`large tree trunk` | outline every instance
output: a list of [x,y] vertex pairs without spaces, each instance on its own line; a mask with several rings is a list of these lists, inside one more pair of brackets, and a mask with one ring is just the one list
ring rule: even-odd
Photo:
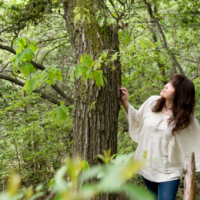
[[[102,70],[107,80],[107,82],[104,87],[98,88],[93,80],[87,80],[85,84],[81,78],[75,81],[75,89],[74,116],[73,123],[74,127],[73,132],[73,157],[79,155],[89,162],[90,166],[100,163],[95,156],[104,152],[102,151],[111,148],[111,154],[117,153],[117,138],[118,116],[120,105],[120,93],[119,89],[121,81],[121,68],[119,60],[112,64],[116,69],[111,68],[111,62],[108,66],[102,65]],[[118,34],[114,27],[109,27],[105,26],[101,27],[93,19],[91,24],[85,23],[81,24],[81,23],[74,25],[74,15],[73,10],[77,7],[83,7],[89,10],[95,20],[95,14],[98,10],[98,6],[102,4],[102,1],[96,1],[90,0],[86,1],[80,0],[65,0],[63,5],[65,11],[66,25],[70,38],[73,51],[74,62],[76,65],[82,55],[89,54],[94,60],[103,50],[108,50],[114,52],[119,51]],[[103,194],[95,198],[99,200],[116,199],[116,195]],[[96,102],[91,111],[90,106],[95,100]]]
[[[92,165],[98,164],[98,160],[94,157],[98,154],[101,154],[105,150],[111,149],[111,154],[115,154],[117,151],[117,138],[118,116],[120,105],[120,91],[119,89],[121,81],[121,68],[119,59],[112,64],[116,69],[111,69],[111,63],[108,66],[102,65],[102,70],[107,80],[104,87],[98,88],[93,80],[87,80],[85,84],[81,78],[75,81],[75,88],[74,117],[73,121],[74,125],[73,136],[74,141],[73,146],[73,157],[77,155],[81,156]],[[104,2],[99,0],[94,1],[92,0],[85,1],[81,0],[65,0],[63,4],[65,12],[66,25],[69,35],[73,51],[74,63],[77,64],[81,56],[82,55],[87,54],[94,59],[104,50],[108,50],[114,52],[119,51],[118,34],[116,29],[112,26],[106,26],[100,27],[95,20],[95,14],[98,10],[98,7]],[[89,10],[93,17],[90,24],[86,22],[83,23],[79,22],[74,26],[74,16],[73,10],[77,7],[81,7]],[[90,105],[96,100],[94,107],[90,111]]]

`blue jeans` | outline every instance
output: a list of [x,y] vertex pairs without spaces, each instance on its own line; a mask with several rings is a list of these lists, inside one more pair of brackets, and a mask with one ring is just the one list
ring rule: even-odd
[[179,179],[177,180],[168,181],[164,182],[158,182],[160,183],[150,181],[146,179],[142,176],[144,182],[146,186],[149,191],[154,193],[155,194],[157,198],[155,199],[160,200],[175,200],[180,181]]

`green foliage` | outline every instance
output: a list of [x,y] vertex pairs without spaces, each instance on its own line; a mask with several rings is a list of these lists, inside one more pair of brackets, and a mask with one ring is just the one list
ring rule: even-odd
[[37,51],[37,47],[34,45],[29,42],[31,41],[24,40],[26,39],[22,37],[22,38],[15,40],[15,47],[18,47],[16,53],[16,55],[13,60],[13,67],[16,72],[19,68],[20,66],[20,69],[24,76],[27,77],[31,71],[31,73],[35,70],[32,64],[31,63],[32,58],[34,58],[35,54],[33,53]]
[[12,59],[13,61],[13,67],[16,72],[20,66],[20,70],[25,77],[28,77],[24,87],[24,90],[28,93],[26,94],[31,94],[36,88],[41,86],[42,83],[47,83],[53,85],[55,84],[56,80],[62,81],[63,80],[62,76],[62,72],[58,69],[54,67],[52,67],[48,69],[46,69],[41,72],[39,72],[35,71],[34,67],[31,63],[32,60],[35,56],[34,52],[38,51],[37,50],[37,47],[29,41],[22,37],[16,40],[15,41],[15,46],[18,47],[16,52],[17,52],[16,56]]
[[[1,30],[0,45],[13,47],[16,52],[15,57],[1,49],[0,56],[1,74],[6,75],[25,83],[24,90],[24,94],[15,84],[0,80],[1,132],[0,149],[0,189],[4,191],[9,172],[16,172],[21,175],[22,185],[27,187],[19,196],[23,194],[28,198],[37,198],[31,195],[40,195],[33,191],[41,181],[44,185],[44,191],[49,191],[47,184],[55,174],[57,169],[64,163],[66,155],[71,155],[72,137],[72,113],[73,105],[68,107],[63,103],[65,99],[51,90],[51,86],[59,85],[67,95],[74,96],[74,74],[85,81],[93,79],[98,87],[102,86],[106,87],[106,80],[102,73],[102,67],[106,67],[110,70],[116,70],[115,61],[119,58],[122,68],[122,85],[129,90],[129,101],[137,110],[150,95],[159,95],[161,89],[174,73],[181,73],[171,60],[170,53],[173,52],[188,77],[192,79],[195,85],[196,93],[196,110],[195,115],[200,119],[199,61],[199,12],[200,1],[155,1],[149,1],[153,10],[155,18],[162,28],[170,51],[165,49],[162,36],[155,22],[150,18],[145,4],[141,1],[120,1],[114,1],[114,7],[106,0],[106,6],[102,9],[101,5],[97,5],[97,10],[89,11],[87,2],[84,7],[77,6],[74,11],[74,24],[78,27],[84,25],[93,27],[94,23],[98,23],[99,27],[112,29],[114,34],[118,34],[119,52],[104,51],[94,59],[91,55],[83,55],[74,72],[73,55],[63,16],[65,16],[61,1],[52,0],[50,4],[45,1],[30,1],[12,0],[10,1],[0,1],[0,24]],[[118,129],[118,154],[134,152],[137,146],[129,136],[123,108],[119,112]],[[62,102],[60,106],[54,106],[46,100],[41,99],[40,95],[36,95],[31,92],[37,89]],[[32,66],[32,59],[46,67],[45,71],[40,71]],[[131,181],[142,186],[142,179],[137,175]],[[135,190],[127,185],[126,192],[137,194]],[[109,158],[105,155],[100,157],[107,162]],[[86,171],[89,167],[85,162],[84,167]],[[89,186],[91,194],[95,189]],[[90,107],[91,111],[95,103],[94,101]],[[183,195],[179,193],[179,199]],[[33,187],[28,188],[32,183]],[[12,58],[13,62],[9,64]],[[53,182],[52,188],[55,186]]]
[[[64,159],[67,155],[71,155],[71,146],[73,142],[71,137],[72,127],[72,109],[68,108],[67,116],[68,116],[67,121],[60,117],[59,126],[55,123],[55,119],[52,116],[55,108],[57,110],[60,108],[58,107],[48,105],[47,102],[41,102],[39,95],[32,95],[22,98],[20,91],[17,91],[12,94],[6,96],[10,102],[6,109],[0,111],[1,125],[1,143],[0,157],[1,161],[0,168],[2,172],[0,174],[1,180],[0,187],[5,183],[10,172],[20,173],[24,185],[33,185],[34,187],[41,182],[44,184],[44,188],[47,189],[47,184],[54,175],[56,170],[61,166],[64,161]],[[65,111],[65,106],[61,104],[61,108]]]
[[[107,158],[106,165],[100,165],[90,168],[88,163],[80,158],[73,159],[67,159],[66,164],[58,170],[56,174],[54,179],[52,179],[49,185],[51,189],[55,194],[54,200],[62,200],[66,199],[71,200],[80,199],[90,199],[102,193],[113,193],[122,192],[127,194],[128,196],[137,200],[153,200],[155,197],[142,190],[138,187],[132,184],[127,184],[126,182],[137,173],[146,161],[145,160],[140,162],[132,159],[133,153],[130,154],[117,156],[114,160],[113,158],[109,164]],[[0,198],[3,200],[10,200],[19,199],[24,197],[28,200],[32,200],[43,195],[40,191],[43,187],[41,185],[35,188],[36,193],[34,193],[32,187],[24,188],[18,192],[20,184],[20,179],[19,175],[13,175],[10,179],[7,192],[1,193]],[[98,178],[98,182],[90,184],[87,182],[94,178]],[[108,159],[110,152],[104,154]]]
[[91,19],[93,19],[93,16],[91,15],[89,10],[85,8],[80,7],[76,7],[73,11],[74,14],[75,12],[74,24],[76,25],[78,21],[82,21],[80,22],[83,23],[85,22],[85,19],[87,19],[87,23],[89,24],[91,23]]
[[97,61],[93,61],[93,60],[90,56],[86,54],[87,55],[81,56],[80,61],[80,63],[81,64],[77,65],[75,73],[75,74],[78,79],[81,75],[82,77],[84,82],[88,79],[89,79],[93,78],[95,82],[98,87],[103,86],[104,86],[104,84],[103,77],[106,82],[105,76],[104,78],[102,70],[96,70],[101,68],[101,64],[99,64],[103,61],[101,60],[102,58]]

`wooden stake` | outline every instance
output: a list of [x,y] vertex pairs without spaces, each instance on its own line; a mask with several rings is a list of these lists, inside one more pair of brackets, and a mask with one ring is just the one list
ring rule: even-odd
[[196,188],[195,171],[195,157],[194,153],[192,153],[191,158],[191,159],[190,163],[188,163],[186,171],[186,174],[184,184],[184,199],[182,200],[195,200],[196,192]]

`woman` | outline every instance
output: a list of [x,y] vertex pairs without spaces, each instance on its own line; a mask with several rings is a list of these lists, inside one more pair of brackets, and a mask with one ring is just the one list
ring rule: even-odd
[[146,100],[138,110],[134,109],[127,101],[128,95],[126,88],[120,86],[121,94],[121,102],[125,109],[129,125],[129,132],[132,139],[138,143],[138,146],[135,153],[135,159],[142,160],[145,151],[147,154],[147,159],[152,159],[140,170],[139,175],[140,173],[149,191],[154,192],[157,196],[157,200],[175,200],[179,184],[182,177],[183,169],[186,169],[187,163],[189,162],[192,152],[195,152],[196,171],[200,172],[200,127],[194,115],[195,99],[195,91],[193,82],[183,75],[174,75],[171,79],[169,83],[165,85],[164,89],[160,92],[160,96],[152,96]]

